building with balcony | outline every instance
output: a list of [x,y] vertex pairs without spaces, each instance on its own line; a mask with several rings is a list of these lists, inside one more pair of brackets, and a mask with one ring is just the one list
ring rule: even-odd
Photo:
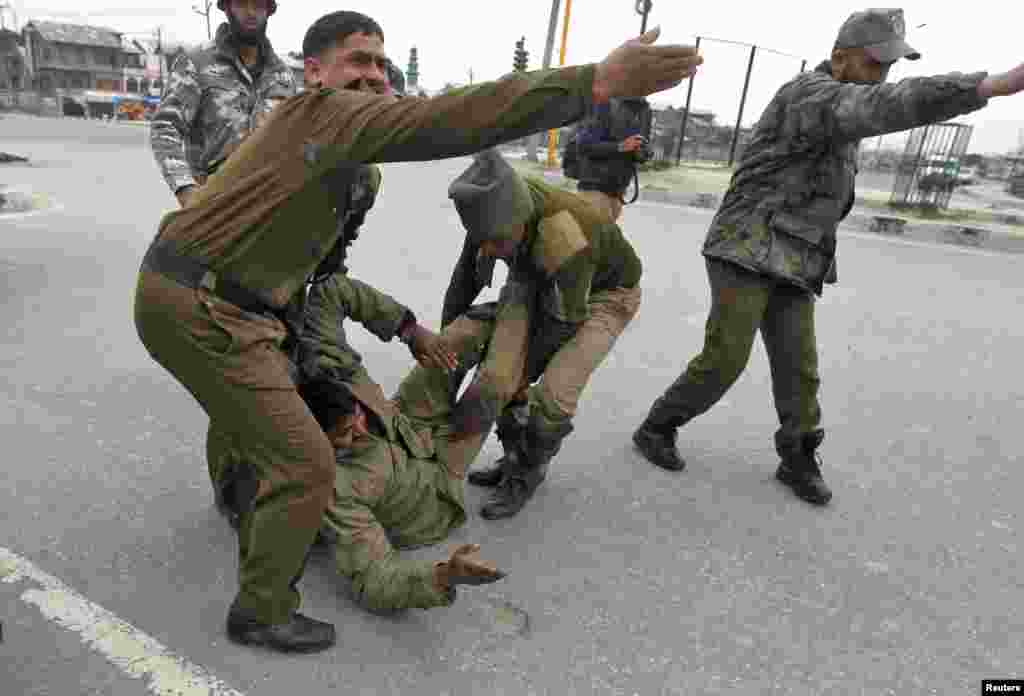
[[0,28],[0,90],[18,90],[25,89],[28,85],[28,74],[21,37],[20,33]]
[[124,59],[122,33],[100,27],[39,21],[31,21],[22,29],[28,65],[35,88],[44,93],[59,90],[93,90],[120,93],[124,88]]

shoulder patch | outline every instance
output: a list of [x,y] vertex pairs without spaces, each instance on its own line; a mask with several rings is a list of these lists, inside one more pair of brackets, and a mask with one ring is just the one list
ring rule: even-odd
[[538,225],[538,236],[533,245],[532,256],[535,263],[549,276],[553,275],[570,259],[588,246],[588,242],[579,224],[569,211],[565,210],[541,220]]

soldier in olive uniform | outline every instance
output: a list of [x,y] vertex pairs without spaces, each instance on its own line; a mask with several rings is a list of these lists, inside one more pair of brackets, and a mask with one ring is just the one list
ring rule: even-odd
[[684,374],[656,401],[632,440],[647,459],[668,470],[682,470],[685,464],[674,444],[677,429],[715,405],[746,367],[755,335],[759,329],[769,357],[775,403],[780,425],[774,440],[781,462],[775,476],[804,500],[825,505],[833,496],[822,478],[817,451],[824,437],[818,400],[819,378],[814,322],[815,296],[822,294],[823,284],[836,281],[836,228],[853,206],[858,143],[864,138],[938,122],[982,108],[990,97],[1015,93],[1024,85],[1024,67],[996,77],[980,73],[913,78],[885,85],[888,69],[900,58],[916,59],[920,55],[906,43],[902,9],[854,12],[841,28],[830,60],[792,80],[779,90],[759,121],[704,242],[712,298],[703,351],[691,361]]
[[209,174],[258,124],[273,107],[297,92],[293,73],[274,52],[265,34],[268,17],[277,10],[276,0],[219,0],[216,6],[227,14],[228,22],[219,26],[213,43],[193,53],[179,57],[172,66],[162,99],[151,123],[150,138],[153,154],[166,183],[184,206]]
[[[450,191],[468,234],[445,299],[443,326],[465,311],[488,282],[491,268],[482,268],[489,259],[504,258],[510,266],[510,278],[535,297],[529,319],[529,344],[508,342],[503,334],[493,339],[488,354],[508,357],[525,351],[523,370],[506,374],[506,388],[495,390],[502,398],[491,403],[503,414],[497,420],[497,433],[506,451],[495,467],[470,474],[470,483],[497,487],[480,512],[488,520],[513,516],[523,507],[546,476],[548,465],[573,429],[572,421],[587,383],[639,309],[642,263],[618,226],[580,196],[550,186],[532,177],[521,178],[496,152],[483,153],[474,165],[453,184]],[[517,233],[500,240],[489,238],[497,227],[519,220]],[[516,198],[523,199],[524,214],[503,213],[494,199],[509,206]],[[476,385],[471,385],[463,397],[464,401]]]
[[[303,42],[303,55],[320,56],[327,47],[355,35],[354,43],[334,59],[334,80],[345,88],[380,94],[404,92],[404,77],[389,59],[384,71],[376,61],[367,61],[358,36],[378,37],[383,42],[383,30],[373,19],[359,13],[342,11],[326,15],[309,28]],[[212,421],[207,439],[207,460],[217,508],[236,529],[239,523],[239,503],[235,492],[240,483],[244,488],[251,473],[225,431]],[[358,236],[367,214],[374,205],[381,182],[381,171],[376,165],[365,165],[357,169],[351,190],[339,199],[336,210],[337,224],[342,235],[325,267],[344,271],[348,248]],[[295,338],[302,325],[306,293],[297,293],[281,315],[291,334],[284,348],[293,363],[297,361]],[[415,333],[414,354],[429,355],[433,353],[433,347],[422,345],[436,340],[436,334],[421,330]],[[390,341],[396,334],[384,335],[370,329],[384,341]],[[312,281],[322,282],[331,275],[316,274]],[[298,377],[297,366],[292,375]],[[317,75],[310,75],[315,82]]]
[[227,633],[231,640],[286,651],[321,651],[335,643],[334,627],[299,614],[298,579],[332,493],[335,474],[333,447],[297,392],[282,345],[289,331],[276,315],[300,293],[342,236],[336,210],[349,194],[359,165],[377,162],[426,160],[464,155],[578,120],[592,102],[619,96],[642,96],[673,87],[694,74],[702,61],[691,46],[653,46],[658,31],[624,43],[599,64],[512,75],[433,99],[399,98],[344,89],[345,67],[336,60],[353,49],[382,72],[386,60],[380,37],[361,33],[330,44],[321,54],[306,56],[306,70],[322,84],[284,101],[199,188],[187,205],[166,215],[142,263],[135,293],[135,324],[141,340],[154,359],[188,389],[212,419],[227,430],[246,464],[256,472],[239,530],[239,590],[228,614]]

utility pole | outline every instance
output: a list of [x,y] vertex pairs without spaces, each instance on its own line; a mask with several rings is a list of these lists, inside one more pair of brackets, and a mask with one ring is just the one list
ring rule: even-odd
[[156,52],[160,76],[161,90],[161,98],[163,95],[163,91],[166,87],[166,84],[164,80],[164,59],[162,41],[162,27],[157,27],[156,32],[157,39]]
[[[542,69],[546,70],[551,67],[552,58],[554,50],[558,21],[560,5],[560,0],[552,0],[552,4],[547,37],[542,63]],[[527,139],[527,146],[526,159],[531,162],[538,162],[537,150],[541,145],[542,134],[537,134]]]
[[[572,0],[566,0],[566,4],[560,52],[560,68],[565,65],[568,32],[570,23]],[[548,167],[553,168],[556,166],[556,156],[557,140],[558,130],[551,129],[548,135],[548,159],[547,163]]]
[[635,6],[636,12],[642,16],[642,21],[640,33],[641,35],[645,33],[649,14],[652,8],[653,3],[652,0],[636,0],[636,4]]
[[[207,26],[208,40],[212,38],[210,14],[211,16],[212,10],[213,0],[202,0],[202,4],[193,6],[194,12],[205,17]],[[201,6],[204,9],[200,9]]]

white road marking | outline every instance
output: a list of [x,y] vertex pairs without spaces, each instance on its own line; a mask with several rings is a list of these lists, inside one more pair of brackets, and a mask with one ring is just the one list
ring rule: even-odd
[[41,570],[29,561],[0,546],[0,580],[8,584],[28,581],[37,586],[23,592],[20,599],[38,608],[44,617],[77,634],[83,642],[131,678],[148,680],[148,691],[157,696],[245,696],[200,668],[177,656],[156,640],[81,596],[58,579]]

